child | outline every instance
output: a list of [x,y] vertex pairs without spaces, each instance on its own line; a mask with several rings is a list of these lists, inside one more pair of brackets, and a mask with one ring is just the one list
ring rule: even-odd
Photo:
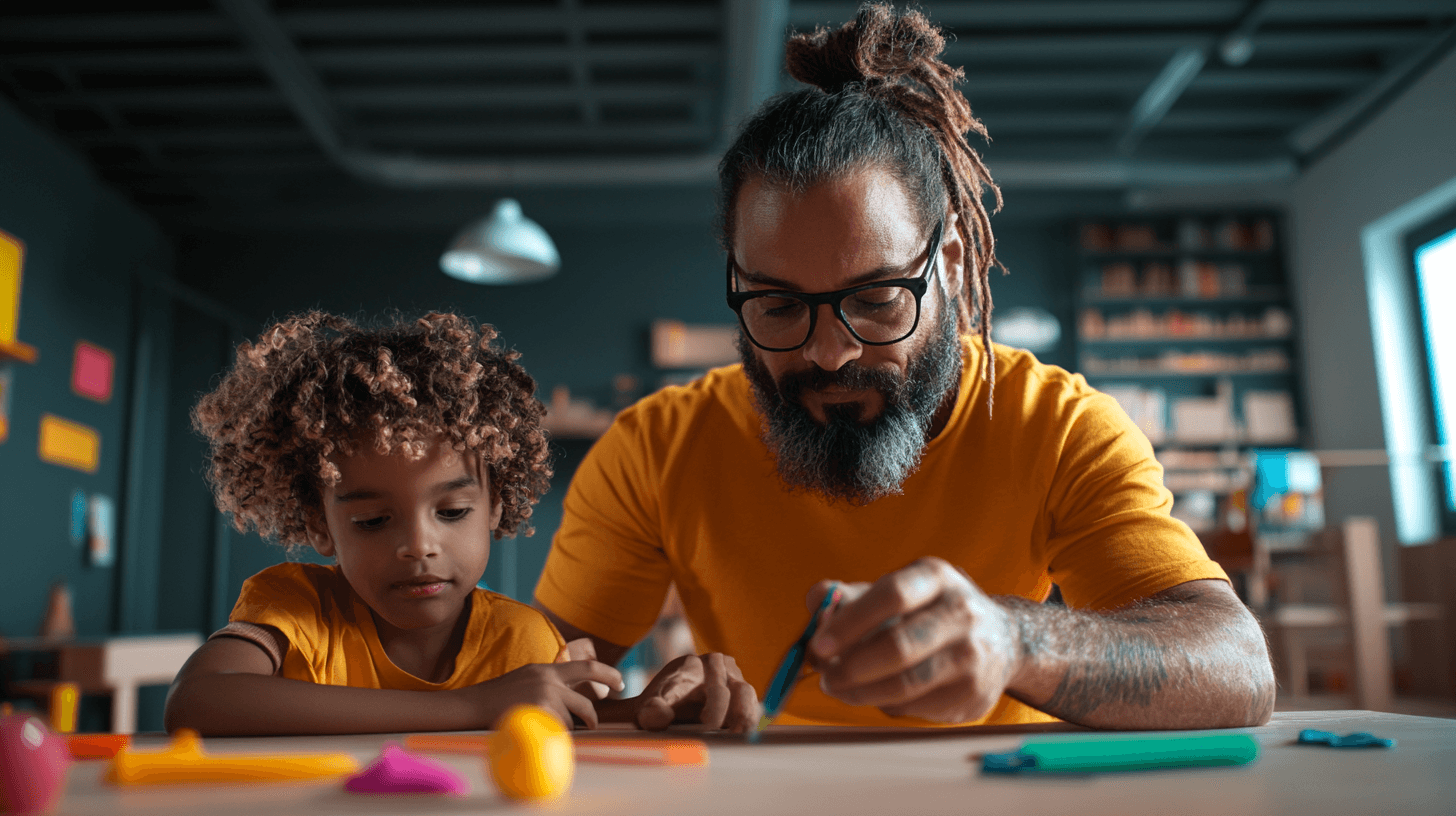
[[494,329],[444,313],[368,331],[341,317],[313,312],[282,321],[238,349],[235,366],[193,412],[193,424],[211,443],[210,479],[218,504],[244,532],[249,527],[290,547],[310,546],[334,565],[282,563],[247,579],[228,623],[192,656],[171,687],[164,712],[168,731],[187,726],[206,734],[309,734],[489,728],[508,707],[521,702],[544,706],[569,726],[574,716],[592,728],[597,724],[592,682],[622,688],[618,671],[596,660],[588,641],[573,644],[571,661],[560,634],[540,611],[477,587],[488,559],[491,538],[533,532],[526,523],[551,474],[534,382],[509,353],[493,346]]

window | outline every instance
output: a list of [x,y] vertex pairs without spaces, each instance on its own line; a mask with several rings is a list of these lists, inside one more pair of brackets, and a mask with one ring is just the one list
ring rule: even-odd
[[[1456,313],[1456,212],[1451,212],[1410,233],[1407,243],[1410,249],[1429,381],[1431,416],[1436,441],[1448,451],[1456,446],[1456,324],[1450,317]],[[1445,525],[1449,531],[1456,509],[1456,464],[1448,460],[1441,463]]]

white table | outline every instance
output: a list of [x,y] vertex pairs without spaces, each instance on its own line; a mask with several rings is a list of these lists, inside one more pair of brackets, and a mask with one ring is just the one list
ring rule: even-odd
[[40,638],[7,639],[4,645],[8,650],[53,652],[58,655],[57,677],[52,681],[16,682],[17,691],[34,690],[60,681],[78,684],[83,694],[105,693],[112,696],[112,733],[130,734],[135,732],[138,692],[140,686],[170,684],[185,662],[203,641],[197,633],[181,633],[56,640]]
[[[573,789],[565,799],[541,809],[515,805],[500,797],[485,775],[482,761],[469,757],[436,755],[468,776],[473,791],[467,798],[361,796],[345,793],[339,783],[117,790],[100,781],[105,762],[85,762],[73,768],[59,814],[239,815],[264,813],[274,816],[389,813],[446,814],[505,812],[568,814],[831,814],[835,816],[888,813],[1089,816],[1136,813],[1238,815],[1275,814],[1448,814],[1456,812],[1456,721],[1358,711],[1279,713],[1269,725],[1249,730],[1261,745],[1261,757],[1249,766],[1168,770],[1055,778],[982,775],[979,755],[1013,750],[1036,728],[930,730],[773,728],[764,744],[748,745],[729,735],[709,734],[710,765],[701,769],[579,764]],[[368,762],[390,737],[376,736],[205,740],[208,752],[347,751]],[[1338,749],[1293,745],[1299,731],[1307,726],[1338,732],[1371,731],[1400,741],[1395,749]],[[160,743],[159,737],[147,737],[141,744]]]

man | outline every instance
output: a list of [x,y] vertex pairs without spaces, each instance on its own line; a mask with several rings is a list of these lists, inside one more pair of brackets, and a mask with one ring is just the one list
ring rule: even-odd
[[[685,389],[667,389],[624,412],[577,471],[536,598],[566,638],[591,637],[601,658],[613,663],[649,629],[669,582],[676,584],[698,643],[707,647],[701,685],[650,689],[637,701],[639,725],[657,728],[683,716],[739,729],[752,717],[752,689],[764,690],[782,653],[833,581],[846,593],[810,646],[818,682],[801,684],[785,710],[784,722],[903,725],[1029,722],[1054,718],[1109,728],[1205,728],[1261,724],[1272,713],[1273,677],[1262,632],[1189,530],[1169,516],[1171,502],[1149,444],[1111,400],[1076,376],[990,342],[988,271],[995,263],[989,220],[979,198],[990,179],[963,134],[980,126],[953,85],[961,75],[939,61],[942,37],[922,16],[869,5],[846,27],[790,40],[789,71],[812,88],[772,99],[747,125],[720,165],[729,304],[740,316],[742,365],[715,371]],[[1069,606],[1043,605],[1055,580]]]

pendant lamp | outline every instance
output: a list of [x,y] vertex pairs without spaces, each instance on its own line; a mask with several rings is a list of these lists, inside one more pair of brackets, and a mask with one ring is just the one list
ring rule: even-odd
[[560,269],[560,257],[555,245],[542,227],[524,216],[519,203],[512,198],[498,200],[490,215],[468,226],[457,235],[450,248],[440,257],[440,266],[447,275],[466,282],[498,285],[524,283],[545,279],[555,274]]

